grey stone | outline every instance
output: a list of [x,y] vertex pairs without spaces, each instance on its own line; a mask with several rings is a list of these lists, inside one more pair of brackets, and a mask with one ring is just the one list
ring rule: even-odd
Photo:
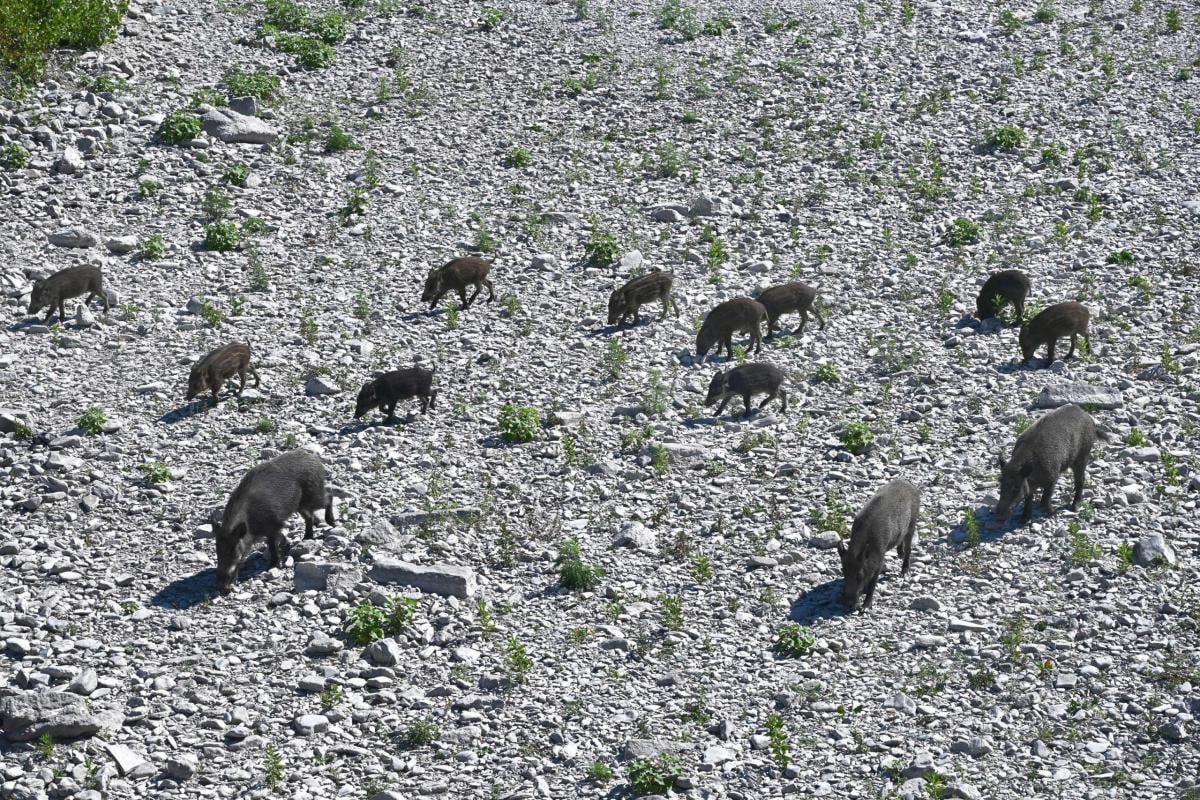
[[293,722],[293,728],[300,736],[309,736],[327,731],[330,722],[327,716],[315,714],[307,714],[296,718]]
[[1134,563],[1144,567],[1149,567],[1161,563],[1171,566],[1175,565],[1177,561],[1176,556],[1173,550],[1161,534],[1155,533],[1143,536],[1134,546],[1132,555]]
[[809,539],[809,543],[812,547],[823,550],[829,550],[836,549],[839,544],[843,541],[842,537],[835,531],[826,531],[816,535]]
[[342,642],[329,636],[322,632],[314,634],[305,651],[306,655],[314,656],[329,655],[340,651],[344,648]]
[[138,767],[146,763],[146,759],[125,745],[117,743],[104,743],[104,748],[115,763],[119,772],[123,776],[128,776]]
[[911,610],[924,611],[932,611],[936,612],[941,610],[941,605],[939,601],[932,597],[928,596],[921,596],[913,599],[910,605]]
[[275,141],[278,135],[277,131],[270,125],[257,117],[246,115],[230,109],[210,109],[201,114],[201,121],[205,132],[225,143],[238,143],[269,144]]
[[57,230],[48,235],[48,240],[51,245],[68,248],[89,248],[97,246],[100,242],[99,236],[82,226],[68,226]]
[[198,761],[195,756],[188,754],[176,754],[168,759],[165,766],[165,771],[169,776],[178,781],[186,781],[191,779],[195,774]]
[[891,696],[883,702],[884,707],[893,708],[910,715],[916,714],[917,710],[916,702],[910,697],[901,691]]
[[404,651],[399,641],[391,638],[376,641],[365,649],[363,655],[371,662],[381,666],[394,666],[402,662],[404,655]]
[[296,562],[293,577],[293,588],[295,592],[312,591],[329,591],[341,588],[352,588],[361,578],[361,572],[346,565],[311,561]]
[[1082,407],[1089,406],[1107,410],[1120,408],[1123,404],[1123,398],[1120,391],[1114,388],[1099,387],[1084,383],[1063,383],[1043,388],[1036,399],[1035,406],[1040,409],[1052,409],[1069,404],[1075,404]]
[[78,695],[87,696],[95,692],[98,687],[98,677],[96,671],[90,668],[83,668],[72,680],[65,691]]
[[138,240],[136,236],[128,235],[127,236],[113,237],[106,240],[105,245],[108,250],[117,254],[127,254],[132,252],[138,248]]
[[620,530],[613,539],[613,547],[628,547],[643,551],[656,551],[656,535],[639,521],[630,521],[623,524]]
[[102,731],[119,729],[125,720],[121,713],[113,711],[96,712],[88,710],[82,698],[72,693],[38,692],[31,691],[0,698],[0,724],[5,735],[12,741],[32,741],[46,734],[55,739],[62,739],[93,735]]
[[689,214],[694,217],[706,217],[728,215],[732,212],[731,205],[727,199],[708,195],[702,195],[694,200],[689,209]]
[[71,175],[81,172],[85,169],[85,165],[82,155],[79,150],[72,146],[68,146],[64,150],[62,154],[54,165],[54,170],[60,174]]
[[392,558],[377,558],[367,575],[373,581],[384,584],[406,586],[418,589],[422,592],[455,597],[462,599],[473,595],[476,589],[475,574],[469,567],[443,564],[424,566]]
[[258,103],[257,98],[251,95],[229,99],[229,109],[239,114],[246,116],[254,117],[258,116]]
[[332,395],[340,393],[342,390],[337,384],[323,376],[315,375],[308,378],[305,383],[305,391],[306,395],[313,396]]
[[720,745],[712,745],[705,749],[702,759],[703,764],[711,766],[717,766],[732,760],[735,758],[735,753],[728,748]]

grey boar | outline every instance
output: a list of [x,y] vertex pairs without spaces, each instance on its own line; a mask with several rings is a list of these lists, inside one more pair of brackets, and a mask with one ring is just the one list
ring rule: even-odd
[[786,313],[799,312],[802,321],[793,334],[801,336],[808,320],[808,313],[811,309],[823,330],[825,323],[815,302],[818,290],[802,282],[796,281],[768,288],[758,295],[757,300],[766,309],[768,325],[767,337],[774,335],[776,323],[779,317]]
[[43,306],[48,307],[46,322],[50,320],[56,308],[61,322],[66,322],[64,300],[86,294],[85,305],[94,297],[102,298],[106,314],[110,306],[101,269],[94,266],[82,265],[63,269],[44,279],[34,281],[32,288],[28,313],[33,315]]
[[749,416],[751,396],[764,393],[768,395],[759,406],[760,409],[777,396],[780,400],[781,410],[787,412],[787,394],[782,388],[784,374],[772,364],[757,362],[742,365],[727,371],[718,371],[711,380],[705,403],[706,408],[720,402],[714,415],[719,417],[732,397],[742,397],[745,405],[745,414]]
[[248,471],[228,499],[220,520],[213,520],[217,554],[217,582],[220,592],[228,592],[236,580],[240,564],[256,539],[267,538],[270,554],[270,567],[275,568],[281,565],[290,546],[282,531],[288,518],[298,512],[305,521],[305,540],[314,536],[314,512],[324,509],[325,523],[335,525],[332,496],[326,488],[327,473],[320,457],[310,451],[300,449],[287,452]]
[[[430,310],[436,309],[438,303],[445,294],[452,290],[458,293],[462,309],[468,308],[480,293],[482,287],[486,286],[489,292],[488,302],[495,300],[493,283],[487,278],[491,267],[490,262],[475,256],[468,256],[453,259],[441,267],[433,269],[427,275],[421,300],[430,303]],[[474,286],[476,291],[467,300],[466,291],[467,286]]]
[[1054,362],[1057,339],[1070,336],[1070,346],[1066,358],[1070,358],[1075,351],[1077,334],[1090,346],[1090,341],[1088,337],[1089,309],[1078,302],[1066,302],[1049,306],[1034,317],[1028,325],[1022,326],[1019,337],[1019,343],[1024,364],[1032,359],[1037,348],[1044,344],[1048,345],[1047,352],[1047,362]]
[[235,374],[239,376],[241,385],[235,392],[240,397],[246,386],[246,374],[248,370],[255,378],[255,389],[260,386],[260,378],[256,370],[250,363],[251,351],[246,343],[235,342],[216,349],[206,355],[192,367],[189,376],[186,399],[190,401],[207,389],[211,391],[212,403],[214,407],[218,404],[220,392],[225,382]]
[[419,397],[421,404],[421,413],[425,414],[429,408],[434,407],[437,390],[431,387],[436,369],[428,370],[418,367],[387,372],[363,386],[357,398],[354,418],[359,419],[371,410],[378,407],[384,412],[387,422],[395,419],[394,412],[398,401]]
[[608,325],[623,325],[627,317],[632,313],[634,325],[640,323],[639,306],[654,301],[662,301],[664,318],[673,307],[675,316],[679,315],[678,307],[671,295],[674,277],[673,273],[656,270],[632,279],[611,293],[608,304]]
[[1098,434],[1092,417],[1075,405],[1065,405],[1045,415],[1017,438],[1011,458],[1007,461],[998,456],[1000,471],[1000,498],[993,515],[998,524],[1005,524],[1017,502],[1026,501],[1020,520],[1027,523],[1032,517],[1035,490],[1042,489],[1041,506],[1047,515],[1053,515],[1052,495],[1060,475],[1069,468],[1074,472],[1074,496],[1070,507],[1072,511],[1078,510],[1084,488],[1086,467]]
[[713,346],[717,345],[717,353],[719,357],[722,346],[727,350],[729,357],[733,357],[732,336],[736,333],[749,333],[755,354],[761,351],[762,337],[761,325],[768,313],[762,304],[748,297],[740,296],[721,303],[712,309],[705,319],[698,333],[696,343],[696,352],[699,357],[704,357]]
[[861,611],[870,608],[878,579],[882,571],[886,552],[895,548],[902,559],[901,575],[906,574],[910,567],[913,542],[920,505],[920,492],[912,483],[904,479],[895,479],[880,489],[853,520],[849,549],[839,542],[838,547],[844,580],[841,596],[842,604],[852,610],[857,609],[861,595],[866,594]]
[[996,272],[990,275],[981,288],[977,296],[977,308],[976,317],[981,321],[995,317],[1006,304],[1013,304],[1017,325],[1023,321],[1025,301],[1031,289],[1030,279],[1023,271],[1013,269]]

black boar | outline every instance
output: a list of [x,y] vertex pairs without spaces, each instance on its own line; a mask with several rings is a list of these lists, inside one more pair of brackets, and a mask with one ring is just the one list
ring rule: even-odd
[[206,355],[192,367],[189,376],[186,399],[190,401],[207,389],[211,392],[213,407],[217,405],[220,392],[225,382],[235,374],[239,376],[241,384],[236,393],[239,397],[246,386],[246,374],[248,370],[255,378],[255,388],[259,387],[260,379],[256,370],[250,363],[251,351],[246,343],[235,342],[216,349]]
[[727,350],[729,357],[733,356],[732,335],[742,332],[749,333],[755,354],[761,351],[762,337],[761,324],[768,314],[762,304],[748,297],[739,296],[719,304],[710,311],[698,332],[696,344],[696,352],[699,357],[704,357],[715,343],[719,357],[722,346]]
[[66,322],[64,300],[86,294],[85,305],[94,297],[102,298],[106,314],[109,309],[109,301],[103,282],[102,270],[97,266],[82,265],[63,269],[44,279],[34,281],[32,288],[28,313],[33,315],[43,306],[48,307],[47,324],[57,307],[60,322]]
[[290,546],[282,531],[287,519],[298,512],[305,521],[305,540],[314,536],[314,512],[324,509],[325,523],[335,525],[332,496],[326,488],[327,472],[319,456],[308,450],[299,449],[287,452],[248,471],[230,496],[219,521],[213,520],[217,554],[217,582],[220,592],[228,592],[236,580],[239,566],[254,541],[259,538],[267,538],[270,554],[270,567],[281,566]]
[[1047,362],[1054,362],[1056,342],[1060,338],[1070,336],[1070,347],[1066,358],[1070,358],[1074,353],[1077,335],[1081,336],[1090,348],[1090,341],[1088,337],[1089,309],[1078,302],[1066,302],[1050,306],[1036,315],[1028,325],[1022,326],[1019,337],[1019,341],[1023,362],[1027,363],[1032,359],[1037,348],[1044,344],[1048,345],[1047,354]]
[[815,302],[817,289],[802,282],[796,281],[768,288],[758,295],[757,300],[766,309],[768,325],[767,332],[768,337],[773,336],[778,318],[786,313],[797,312],[801,315],[801,321],[794,335],[802,335],[808,319],[809,309],[815,315],[822,329],[825,327],[825,323]]
[[639,309],[641,305],[657,300],[662,302],[664,316],[673,308],[676,316],[680,315],[678,307],[671,295],[674,277],[673,273],[656,270],[632,279],[611,294],[608,303],[608,325],[623,325],[627,317],[632,313],[634,325],[640,323]]
[[977,295],[977,308],[976,317],[981,321],[995,317],[1005,305],[1011,303],[1014,308],[1017,324],[1021,324],[1023,320],[1025,301],[1031,289],[1031,284],[1027,275],[1019,270],[1011,269],[993,273],[987,279]]
[[993,515],[998,524],[1005,524],[1017,502],[1026,501],[1020,520],[1027,523],[1032,517],[1035,490],[1042,489],[1041,506],[1047,515],[1053,514],[1052,495],[1060,475],[1069,468],[1074,472],[1074,496],[1070,507],[1072,511],[1078,510],[1084,488],[1086,467],[1098,434],[1092,417],[1075,405],[1065,405],[1045,415],[1017,438],[1011,458],[1006,462],[1001,455],[998,459],[1000,470],[1000,498]]
[[750,403],[752,396],[765,393],[769,395],[759,404],[760,409],[777,396],[780,400],[781,410],[787,412],[787,394],[781,387],[784,377],[783,372],[773,365],[766,363],[749,363],[734,368],[728,371],[718,371],[711,380],[704,406],[708,407],[720,402],[714,416],[720,416],[731,398],[740,396],[744,399],[746,416],[750,413]]
[[[493,285],[488,276],[491,266],[486,260],[475,256],[468,256],[453,259],[441,267],[433,269],[428,273],[421,300],[430,303],[430,310],[436,309],[438,303],[446,293],[453,290],[458,293],[462,309],[469,308],[485,285],[489,290],[489,303],[495,299]],[[467,300],[466,291],[467,286],[474,286],[476,291]]]
[[418,367],[414,367],[386,373],[367,383],[361,389],[356,402],[355,419],[359,419],[371,410],[378,407],[385,413],[387,422],[393,420],[395,408],[399,401],[416,397],[420,398],[422,415],[435,405],[437,390],[431,387],[436,369],[428,370]]
[[888,483],[876,493],[854,519],[848,549],[839,542],[838,547],[844,579],[841,597],[842,604],[852,610],[858,607],[860,596],[865,593],[862,611],[870,607],[878,578],[882,570],[886,552],[894,547],[902,559],[901,576],[909,571],[920,502],[920,491],[909,481],[898,478]]

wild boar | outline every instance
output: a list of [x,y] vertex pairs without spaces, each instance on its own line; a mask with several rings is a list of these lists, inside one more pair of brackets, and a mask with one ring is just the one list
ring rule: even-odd
[[241,395],[246,386],[246,374],[248,370],[255,378],[255,388],[260,387],[260,378],[256,370],[250,363],[251,352],[248,344],[236,342],[215,349],[206,355],[192,367],[189,376],[186,399],[190,401],[207,389],[211,392],[213,408],[218,404],[219,395],[224,383],[235,374],[239,376],[241,384],[236,391],[237,396]]
[[718,371],[711,380],[705,403],[706,408],[720,402],[714,415],[719,417],[732,397],[742,397],[745,404],[745,414],[749,416],[751,399],[754,395],[766,393],[766,397],[759,406],[760,409],[777,396],[780,400],[781,410],[787,412],[787,394],[782,388],[784,376],[781,370],[771,364],[756,362],[742,365],[727,371]]
[[1070,347],[1066,358],[1070,358],[1074,353],[1077,335],[1082,337],[1089,346],[1088,327],[1090,312],[1084,305],[1076,302],[1066,302],[1050,306],[1038,313],[1028,325],[1022,326],[1019,337],[1019,343],[1024,364],[1032,359],[1037,348],[1044,344],[1048,345],[1047,362],[1055,361],[1055,350],[1057,339],[1070,336]]
[[1013,305],[1017,324],[1021,324],[1023,320],[1025,301],[1031,289],[1031,284],[1027,275],[1020,270],[1010,269],[996,272],[990,275],[981,288],[977,297],[977,308],[976,317],[981,321],[995,317],[1005,305],[1010,303]]
[[255,540],[261,538],[267,538],[270,554],[270,567],[281,566],[290,546],[282,531],[287,519],[298,512],[305,521],[305,540],[314,536],[314,512],[324,509],[325,523],[335,525],[332,496],[326,488],[327,472],[319,456],[308,450],[296,449],[256,466],[247,472],[229,497],[220,520],[213,520],[217,554],[217,582],[220,592],[228,592],[236,580],[240,564]]
[[1027,523],[1032,517],[1035,490],[1042,489],[1041,506],[1047,515],[1053,515],[1052,495],[1060,475],[1069,468],[1074,472],[1074,496],[1070,507],[1072,511],[1078,510],[1084,488],[1086,467],[1097,436],[1096,426],[1091,416],[1075,405],[1065,405],[1043,416],[1017,438],[1011,458],[1006,461],[999,455],[1000,479],[1000,498],[993,515],[997,524],[1005,524],[1017,502],[1026,501],[1020,520]]
[[[491,265],[487,260],[474,256],[467,256],[453,259],[441,267],[433,269],[427,275],[421,300],[430,303],[430,310],[436,309],[438,303],[446,293],[453,290],[458,293],[462,309],[469,308],[485,285],[489,290],[489,303],[495,299],[493,284],[488,278]],[[474,286],[475,290],[470,299],[465,296],[467,286]]]
[[421,404],[421,413],[425,414],[429,408],[434,407],[437,391],[432,385],[436,369],[428,370],[417,367],[388,372],[365,384],[360,391],[356,402],[355,419],[359,419],[371,410],[378,407],[384,412],[387,421],[394,420],[395,407],[399,401],[419,397]]
[[696,343],[696,352],[699,357],[704,357],[715,343],[719,357],[722,346],[727,350],[729,357],[733,357],[732,336],[736,333],[749,333],[755,354],[761,351],[762,338],[761,325],[768,313],[763,305],[749,297],[739,296],[719,304],[709,312],[698,333]]
[[818,290],[802,282],[796,281],[768,288],[760,293],[756,299],[766,309],[768,325],[767,336],[773,336],[777,319],[785,313],[798,312],[802,320],[793,335],[802,335],[808,319],[809,309],[815,315],[822,329],[826,326],[815,301]]
[[81,265],[63,269],[44,279],[34,281],[32,288],[28,313],[33,315],[43,306],[49,307],[45,322],[48,323],[57,307],[60,322],[66,322],[64,300],[88,293],[83,303],[88,304],[94,296],[102,299],[106,314],[110,307],[101,269],[95,266]]
[[621,287],[611,293],[608,304],[608,325],[623,325],[627,317],[632,313],[634,325],[640,323],[639,309],[641,305],[658,300],[662,302],[664,318],[673,307],[675,316],[679,315],[678,307],[671,295],[674,276],[672,272],[655,271],[633,278]]
[[920,502],[920,491],[909,481],[898,478],[888,483],[876,493],[854,519],[848,549],[839,542],[838,548],[844,579],[841,597],[842,604],[854,611],[858,606],[860,597],[865,591],[865,600],[862,607],[863,613],[871,605],[877,581],[882,571],[886,552],[894,548],[903,560],[901,576],[909,571]]

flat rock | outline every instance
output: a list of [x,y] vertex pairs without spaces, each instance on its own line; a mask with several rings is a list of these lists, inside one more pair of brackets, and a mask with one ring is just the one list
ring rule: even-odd
[[367,574],[368,578],[377,583],[412,587],[424,592],[463,599],[474,594],[476,587],[474,571],[467,567],[455,565],[439,564],[424,566],[397,559],[387,558],[378,558]]
[[138,754],[130,748],[122,744],[116,743],[105,743],[103,747],[115,763],[121,776],[128,776],[140,766],[146,763],[146,758]]
[[51,245],[68,248],[89,248],[97,246],[100,242],[99,236],[93,232],[81,226],[69,226],[57,230],[49,234],[48,240]]
[[1174,566],[1177,560],[1174,551],[1161,534],[1154,533],[1143,536],[1134,546],[1132,556],[1134,563],[1144,567],[1148,567],[1163,563],[1168,566]]
[[314,396],[333,395],[341,392],[341,388],[335,383],[326,377],[318,375],[315,375],[308,378],[305,382],[305,393],[309,396]]
[[240,113],[230,108],[222,109],[211,108],[201,114],[201,121],[205,132],[225,143],[271,144],[278,136],[277,130],[266,122],[256,117]]
[[1035,402],[1036,409],[1052,409],[1069,404],[1108,410],[1122,407],[1124,401],[1120,391],[1114,388],[1100,387],[1084,383],[1064,383],[1043,387]]
[[88,709],[83,698],[72,693],[40,692],[31,691],[0,698],[0,726],[7,737],[12,741],[32,741],[46,734],[55,739],[62,739],[90,736],[105,730],[116,730],[124,723],[124,716],[119,712],[113,711],[95,712]]
[[657,536],[639,521],[630,521],[623,524],[619,532],[615,535],[612,543],[614,547],[628,547],[643,551],[656,551]]

